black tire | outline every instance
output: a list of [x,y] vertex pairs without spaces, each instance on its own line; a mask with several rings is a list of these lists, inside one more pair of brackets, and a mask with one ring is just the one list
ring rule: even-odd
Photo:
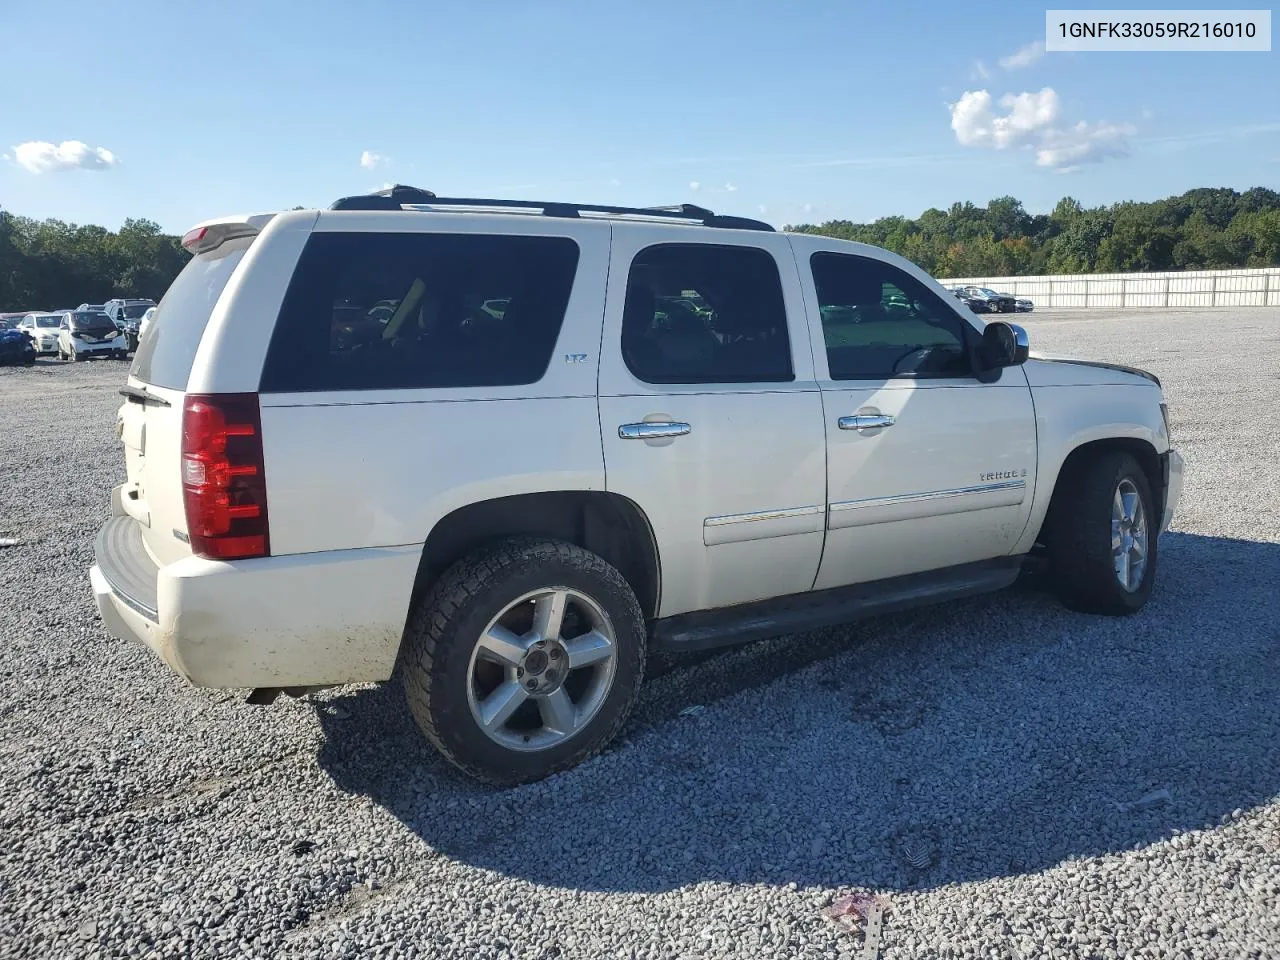
[[[634,592],[619,572],[600,557],[575,545],[547,539],[511,538],[472,553],[450,567],[413,606],[404,636],[401,665],[408,704],[422,732],[446,759],[468,775],[489,783],[506,786],[536,780],[573,766],[596,754],[616,736],[632,709],[643,678],[647,638],[646,624]],[[596,715],[566,740],[535,753],[508,748],[490,738],[473,717],[469,701],[471,655],[484,629],[505,607],[529,592],[559,585],[588,595],[606,614],[614,633],[616,663],[612,682]]]
[[[1048,521],[1049,579],[1058,598],[1068,608],[1079,612],[1117,616],[1133,614],[1143,607],[1151,594],[1157,569],[1160,516],[1146,475],[1135,458],[1125,453],[1112,453],[1089,459],[1068,468],[1059,479]],[[1118,487],[1127,480],[1138,492],[1145,518],[1147,537],[1145,568],[1137,588],[1130,591],[1120,584],[1112,551],[1112,504]]]

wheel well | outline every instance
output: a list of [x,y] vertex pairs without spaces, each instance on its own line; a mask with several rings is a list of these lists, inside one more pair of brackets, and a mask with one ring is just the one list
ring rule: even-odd
[[646,617],[656,617],[660,584],[660,570],[656,543],[646,516],[634,502],[619,495],[605,492],[561,491],[503,497],[473,503],[453,511],[436,524],[426,540],[414,587],[414,601],[453,563],[487,543],[513,536],[534,536],[567,541],[595,553],[617,568],[633,589]]
[[1050,519],[1057,504],[1064,480],[1069,481],[1073,473],[1084,464],[1101,456],[1114,453],[1128,453],[1137,460],[1148,481],[1158,512],[1163,513],[1165,479],[1160,456],[1152,445],[1144,440],[1132,438],[1107,438],[1083,444],[1070,452],[1059,470],[1050,504],[1035,543],[1044,546],[1050,524]]

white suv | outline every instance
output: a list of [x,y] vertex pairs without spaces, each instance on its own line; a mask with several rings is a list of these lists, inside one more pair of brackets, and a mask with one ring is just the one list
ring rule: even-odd
[[427,737],[458,767],[489,782],[518,783],[570,766],[602,748],[623,724],[640,685],[647,648],[692,649],[808,629],[873,613],[1005,588],[1030,554],[1044,554],[1056,591],[1070,608],[1109,615],[1136,612],[1152,593],[1159,534],[1168,524],[1181,488],[1182,460],[1171,447],[1161,388],[1153,375],[1115,365],[1031,358],[1021,328],[979,320],[915,265],[881,249],[817,236],[776,234],[769,226],[692,207],[642,209],[450,199],[401,186],[319,210],[208,220],[183,238],[194,258],[168,291],[138,349],[118,417],[129,481],[114,490],[90,578],[108,631],[141,640],[194,685],[255,688],[251,700],[403,674],[410,707]]

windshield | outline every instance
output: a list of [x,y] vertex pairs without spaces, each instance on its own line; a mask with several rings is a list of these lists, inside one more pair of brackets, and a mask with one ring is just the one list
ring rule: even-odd
[[141,304],[131,304],[123,306],[121,310],[121,316],[125,319],[134,319],[141,318],[145,313],[154,304],[145,303]]
[[999,296],[996,292],[988,288],[978,288],[981,293],[988,296]]
[[115,326],[111,319],[104,313],[76,312],[71,315],[71,326],[74,330],[89,332],[104,330],[115,331]]
[[61,318],[57,315],[44,315],[35,318],[35,326],[42,328],[57,328],[60,324]]

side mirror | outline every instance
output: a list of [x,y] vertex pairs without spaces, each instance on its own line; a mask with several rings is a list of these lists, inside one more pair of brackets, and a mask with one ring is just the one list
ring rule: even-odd
[[983,331],[980,351],[982,359],[989,370],[1020,365],[1027,360],[1029,353],[1029,343],[1026,331],[1021,326],[1000,321],[994,321],[987,324]]

